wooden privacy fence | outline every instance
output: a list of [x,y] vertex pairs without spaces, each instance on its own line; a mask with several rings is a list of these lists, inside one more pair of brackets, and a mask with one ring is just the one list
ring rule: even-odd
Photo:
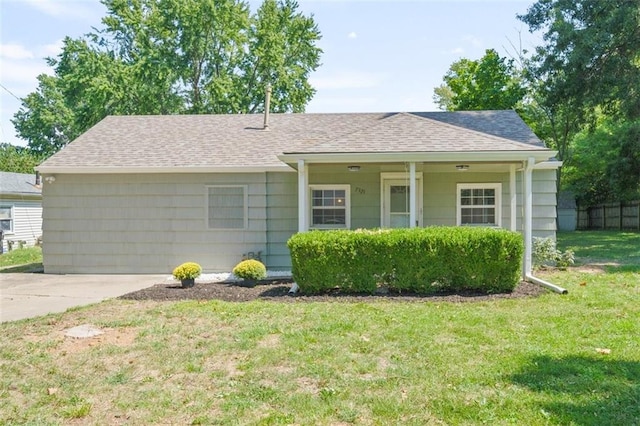
[[579,206],[577,214],[577,229],[621,230],[640,230],[640,200],[628,202],[621,202],[609,203],[585,207]]

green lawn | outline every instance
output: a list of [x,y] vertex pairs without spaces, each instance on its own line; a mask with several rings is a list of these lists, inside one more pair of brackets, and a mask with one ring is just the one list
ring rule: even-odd
[[633,264],[640,265],[640,232],[595,231],[577,231],[573,232],[563,232],[558,234],[558,248],[563,251],[567,249],[571,249],[575,251],[576,256],[578,263],[611,262],[625,264]]
[[[402,302],[350,303],[202,302],[157,303],[114,300],[61,314],[0,325],[0,424],[281,424],[550,425],[639,425],[640,419],[640,262],[614,258],[625,265],[543,272],[542,277],[568,289],[569,295],[546,294],[538,298],[461,303]],[[92,323],[106,330],[103,336],[89,340],[72,340],[61,335],[65,327]],[[588,253],[594,258],[622,251],[608,246],[628,243],[634,236],[605,234],[609,243]],[[579,240],[595,245],[599,234],[581,233]],[[572,234],[560,234],[559,247],[566,248]]]
[[0,254],[0,272],[29,272],[42,271],[42,251],[40,247],[24,247],[26,248],[17,249]]

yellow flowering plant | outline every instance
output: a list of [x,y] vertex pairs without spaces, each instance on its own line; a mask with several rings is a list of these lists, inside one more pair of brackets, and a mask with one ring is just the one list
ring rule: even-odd
[[195,279],[201,275],[202,269],[200,265],[194,262],[186,262],[176,267],[173,271],[173,277],[177,280],[181,281],[187,279]]

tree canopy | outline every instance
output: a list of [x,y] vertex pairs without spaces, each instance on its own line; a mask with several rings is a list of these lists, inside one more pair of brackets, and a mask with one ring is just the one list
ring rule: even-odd
[[560,102],[564,99],[571,99],[576,103],[592,109],[600,106],[609,114],[617,114],[634,119],[640,117],[640,2],[625,0],[539,0],[528,9],[526,14],[518,17],[533,31],[543,31],[544,44],[538,47],[529,67],[532,78],[544,81],[546,86],[545,99],[547,103]]
[[461,59],[453,63],[443,78],[444,84],[435,89],[433,98],[440,108],[446,110],[498,110],[513,109],[522,99],[526,92],[522,84],[522,80],[512,61],[502,57],[493,49],[488,49],[480,60]]
[[239,0],[102,0],[108,12],[102,20],[103,27],[79,39],[65,38],[61,55],[46,60],[54,68],[55,76],[40,75],[38,89],[24,98],[21,109],[15,114],[13,121],[19,136],[27,141],[34,152],[51,155],[107,115],[146,114],[254,113],[262,111],[266,85],[272,85],[271,109],[275,112],[303,112],[315,92],[308,81],[309,76],[319,65],[321,49],[316,45],[321,36],[314,19],[298,12],[298,4],[293,0],[264,0],[255,13],[251,13],[248,2]]
[[519,18],[528,25],[531,31],[542,31],[544,43],[536,48],[536,52],[527,64],[526,73],[538,109],[543,112],[542,137],[559,150],[567,168],[569,185],[585,203],[591,203],[640,197],[640,162],[638,158],[640,119],[640,2],[624,0],[538,0]]

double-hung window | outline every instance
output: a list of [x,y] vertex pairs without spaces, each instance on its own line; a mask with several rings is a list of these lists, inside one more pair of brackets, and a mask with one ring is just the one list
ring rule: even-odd
[[12,206],[0,206],[0,229],[5,233],[13,233],[13,210]]
[[499,227],[501,224],[501,183],[476,183],[472,184],[457,184],[457,225],[476,226],[494,226]]
[[350,229],[350,189],[349,185],[310,185],[311,199],[311,228],[320,229]]
[[207,187],[207,221],[209,229],[244,229],[248,228],[248,206],[247,187],[240,185],[230,185],[226,186],[220,185]]

